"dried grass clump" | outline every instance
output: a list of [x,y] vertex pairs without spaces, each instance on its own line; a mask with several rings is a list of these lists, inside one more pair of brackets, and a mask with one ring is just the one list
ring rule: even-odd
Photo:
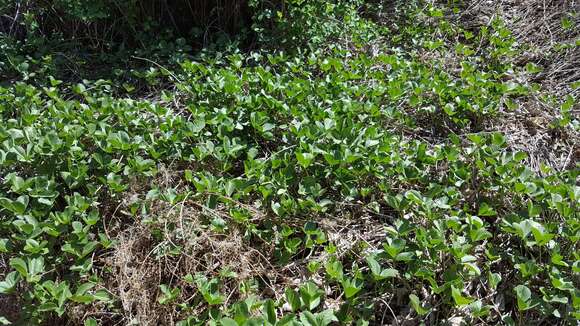
[[[234,272],[236,276],[231,278],[221,278],[221,292],[226,298],[225,304],[232,303],[244,297],[240,290],[241,283],[252,279],[263,280],[273,278],[275,273],[270,262],[270,250],[257,243],[252,243],[242,235],[235,225],[231,225],[226,232],[218,233],[207,228],[206,213],[194,202],[185,202],[181,205],[172,207],[164,203],[156,203],[158,220],[152,224],[139,223],[120,233],[116,238],[117,244],[107,264],[113,271],[104,278],[108,289],[118,297],[124,323],[136,322],[140,325],[171,325],[188,316],[202,313],[206,306],[195,286],[184,281],[186,275],[202,274],[208,278],[217,277],[224,271]],[[159,284],[166,284],[173,288],[178,287],[182,292],[176,302],[187,303],[193,310],[186,313],[176,310],[175,305],[162,305],[157,301],[161,294]],[[176,248],[180,248],[178,255],[169,252]]]
[[[511,5],[503,8],[516,37],[520,42],[529,45],[529,51],[525,53],[523,58],[537,63],[544,67],[544,71],[536,78],[544,87],[558,95],[575,94],[580,94],[580,89],[573,90],[569,87],[572,82],[580,80],[580,50],[579,46],[563,47],[559,45],[566,44],[574,45],[580,34],[580,5],[577,1],[563,0],[550,1],[540,0],[528,0],[524,1],[511,1]],[[569,20],[573,25],[565,29],[562,20]]]
[[[580,48],[574,45],[580,35],[580,3],[574,0],[557,0],[553,1],[537,0],[479,1],[468,1],[467,9],[461,13],[461,17],[465,24],[475,27],[488,25],[494,17],[500,17],[504,20],[518,42],[524,50],[517,60],[521,64],[532,62],[539,65],[543,68],[543,72],[533,77],[530,81],[540,83],[545,89],[553,94],[561,96],[572,94],[576,95],[580,94],[580,89],[573,90],[569,84],[580,80]],[[563,21],[568,21],[571,26],[566,26]]]
[[[554,1],[536,0],[481,1],[473,0],[466,3],[466,10],[462,11],[460,19],[467,26],[473,28],[489,25],[494,17],[499,17],[505,22],[523,51],[514,61],[519,65],[523,66],[531,62],[543,68],[542,72],[536,75],[521,76],[519,82],[530,84],[535,83],[540,85],[543,94],[554,96],[562,102],[567,95],[580,96],[580,88],[573,89],[570,84],[580,80],[580,48],[574,45],[580,34],[580,19],[578,2],[574,0],[558,0]],[[559,171],[572,168],[580,159],[580,134],[564,128],[553,128],[549,124],[560,116],[559,108],[547,104],[534,94],[519,100],[518,108],[514,111],[504,111],[499,118],[485,126],[485,131],[499,131],[506,135],[508,142],[513,149],[527,152],[529,156],[528,162],[530,167],[538,172],[542,163]],[[562,20],[569,20],[572,24],[572,28],[564,28]],[[577,106],[572,113],[579,113]]]
[[160,320],[167,312],[163,307],[157,306],[155,300],[157,296],[158,286],[161,281],[159,272],[161,266],[149,258],[153,245],[153,240],[150,233],[144,228],[140,227],[135,227],[124,232],[117,238],[118,244],[114,253],[112,264],[115,272],[112,274],[115,278],[112,283],[116,285],[116,289],[109,289],[119,297],[124,317],[128,321],[136,321],[143,325],[150,325],[159,324]]
[[533,171],[539,171],[542,164],[549,166],[557,171],[571,170],[580,159],[580,135],[566,129],[553,129],[549,125],[559,113],[555,109],[548,106],[536,99],[528,99],[514,112],[505,112],[499,121],[492,122],[488,128],[492,130],[499,130],[505,135],[508,142],[514,150],[523,151],[528,154],[527,164]]

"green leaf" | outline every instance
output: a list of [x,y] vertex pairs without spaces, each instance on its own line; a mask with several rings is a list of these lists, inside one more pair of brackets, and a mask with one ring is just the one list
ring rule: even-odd
[[494,289],[496,289],[498,284],[501,282],[502,278],[500,274],[496,273],[489,273],[488,276],[489,283],[491,288]]
[[564,291],[574,291],[575,289],[574,285],[571,281],[567,281],[562,277],[558,275],[550,275],[551,284],[557,289]]
[[531,231],[537,244],[540,245],[544,245],[548,243],[555,235],[546,232],[543,225],[537,222],[530,220],[529,219],[529,223],[531,227]]
[[56,289],[56,293],[57,293],[56,297],[57,299],[58,307],[63,307],[64,303],[72,296],[72,294],[68,285],[66,282],[61,282]]
[[539,216],[542,211],[542,210],[541,206],[538,205],[533,203],[532,201],[529,201],[527,207],[528,205],[528,216],[531,217],[535,217]]
[[529,288],[527,286],[523,285],[519,285],[514,288],[514,292],[516,293],[518,310],[523,311],[528,310],[532,308],[538,304],[532,304],[531,296],[531,292]]
[[531,231],[532,230],[532,226],[530,222],[530,220],[525,220],[518,223],[514,222],[513,224],[512,222],[512,227],[516,230],[517,234],[523,239],[525,239]]
[[456,288],[453,286],[451,286],[451,293],[456,305],[461,306],[469,304],[475,300],[473,298],[465,297],[462,295],[461,291]]
[[277,315],[276,313],[274,301],[270,299],[269,299],[264,302],[263,307],[264,313],[266,316],[267,320],[270,324],[275,325],[277,320]]
[[414,253],[412,252],[403,252],[396,255],[395,258],[396,261],[406,261],[404,262],[412,261],[414,258]]
[[491,232],[487,231],[488,230],[484,227],[480,227],[482,228],[473,229],[469,231],[469,233],[470,237],[473,242],[481,241],[492,237],[493,236]]
[[276,202],[272,202],[271,205],[272,211],[277,215],[281,217],[284,211],[285,210],[281,207],[280,203]]
[[194,121],[195,122],[190,123],[189,128],[190,126],[190,131],[191,131],[196,134],[200,132],[205,128],[206,124],[204,119],[203,118],[199,118]]
[[420,302],[420,300],[415,294],[411,294],[409,295],[410,303],[412,307],[418,315],[422,316],[425,315],[430,312],[430,309],[428,309],[422,306]]
[[493,216],[497,215],[496,211],[488,204],[484,202],[483,201],[480,205],[478,212],[478,215],[481,216],[487,217],[488,216]]
[[298,162],[303,168],[307,168],[310,165],[314,158],[314,156],[312,153],[308,153],[296,152],[296,157],[298,161]]
[[349,299],[356,295],[362,288],[364,283],[360,280],[355,278],[352,279],[346,278],[341,281],[341,282],[346,298]]
[[28,268],[26,263],[23,259],[19,258],[12,258],[9,263],[11,267],[13,267],[22,277],[27,278],[28,274]]
[[29,260],[28,267],[28,275],[27,280],[30,282],[36,282],[40,281],[40,274],[44,272],[44,258],[42,257],[37,257],[39,258],[34,258],[31,260]]
[[468,306],[468,307],[472,314],[476,317],[480,317],[489,315],[490,310],[490,306],[486,305],[483,305],[481,300],[477,300],[473,302]]
[[9,251],[8,247],[8,243],[9,243],[8,239],[0,239],[0,253],[5,253]]
[[375,258],[371,256],[367,256],[366,259],[367,263],[369,266],[373,275],[380,275],[381,269],[380,265],[379,264],[375,259]]
[[84,321],[84,326],[96,326],[98,325],[97,321],[93,318],[89,318]]
[[16,200],[11,200],[7,198],[3,197],[0,197],[0,206],[10,211],[16,215],[21,215],[25,213],[29,202],[29,197],[26,195],[21,195],[23,196],[19,196]]
[[343,279],[343,267],[341,262],[334,258],[333,258],[326,264],[325,265],[325,269],[327,273],[331,278],[335,280],[340,281]]
[[285,289],[285,294],[286,300],[290,306],[292,311],[296,311],[300,309],[301,307],[301,303],[299,295],[293,290],[289,288]]
[[321,303],[322,291],[312,282],[310,281],[305,284],[301,286],[299,290],[301,297],[301,299],[306,306],[309,310],[313,310]]
[[334,314],[332,310],[326,310],[319,313],[314,314],[308,311],[304,311],[304,312],[300,314],[300,320],[304,326],[326,326],[330,324],[334,321],[337,322],[338,320]]
[[366,260],[371,270],[373,276],[375,280],[382,280],[388,278],[393,278],[398,276],[399,274],[397,270],[392,268],[382,269],[380,265],[375,259],[375,258],[371,256],[366,256]]
[[0,293],[5,294],[7,294],[12,293],[15,287],[20,279],[20,275],[18,271],[14,271],[9,273],[6,277],[4,281],[0,282]]
[[233,319],[227,317],[223,317],[225,318],[220,319],[219,323],[223,326],[238,326],[239,324]]
[[104,302],[110,302],[111,300],[111,298],[109,294],[106,290],[99,290],[94,293],[94,298],[97,300]]

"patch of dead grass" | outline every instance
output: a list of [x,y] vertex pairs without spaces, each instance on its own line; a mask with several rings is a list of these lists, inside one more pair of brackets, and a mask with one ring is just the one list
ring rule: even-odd
[[[104,277],[106,286],[119,300],[123,324],[135,322],[141,325],[173,325],[178,321],[189,316],[200,314],[207,308],[194,284],[187,283],[184,279],[186,275],[202,274],[210,279],[218,276],[227,271],[236,277],[221,277],[220,290],[226,299],[226,306],[244,297],[239,288],[243,282],[253,279],[264,280],[276,279],[272,264],[271,251],[260,244],[253,242],[243,235],[241,230],[232,223],[225,232],[217,232],[209,228],[202,209],[192,202],[184,202],[178,206],[173,206],[160,202],[155,202],[158,220],[152,223],[136,222],[115,237],[116,245],[106,263],[111,272]],[[173,288],[177,287],[182,291],[176,301],[186,303],[192,308],[188,311],[180,311],[173,305],[161,305],[158,300],[161,294],[159,284],[166,284]]]
[[[574,89],[570,85],[580,79],[580,46],[562,46],[566,44],[573,45],[580,36],[580,14],[578,1],[562,0],[551,1],[539,0],[505,0],[501,1],[479,0],[473,0],[465,2],[465,8],[454,18],[467,29],[476,30],[484,26],[489,26],[495,17],[501,18],[512,33],[522,52],[512,61],[522,67],[529,63],[534,63],[543,69],[539,74],[518,76],[518,82],[525,84],[540,84],[541,95],[551,95],[563,101],[567,95],[580,96],[580,88]],[[482,131],[492,132],[497,131],[504,133],[511,148],[527,152],[529,156],[527,163],[533,170],[538,171],[543,163],[558,171],[574,168],[580,157],[580,134],[570,128],[553,128],[550,123],[561,116],[560,109],[553,104],[546,104],[537,93],[517,100],[517,108],[513,111],[502,107],[498,117],[485,123]],[[565,28],[562,23],[565,18],[572,22],[572,28]],[[577,105],[571,112],[576,116],[580,111]]]

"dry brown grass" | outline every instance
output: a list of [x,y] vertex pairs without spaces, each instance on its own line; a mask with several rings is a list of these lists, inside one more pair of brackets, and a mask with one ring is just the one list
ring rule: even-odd
[[[105,281],[110,291],[119,297],[124,321],[136,321],[141,325],[171,325],[185,316],[171,305],[165,306],[158,302],[160,284],[167,284],[182,289],[179,301],[194,304],[193,314],[202,312],[204,304],[195,305],[198,294],[192,285],[184,282],[184,277],[189,274],[194,275],[200,273],[210,278],[218,276],[221,271],[228,270],[236,273],[237,277],[222,284],[222,291],[230,301],[240,298],[239,285],[248,279],[266,274],[268,263],[264,255],[256,250],[239,232],[235,227],[230,228],[227,233],[217,233],[203,227],[202,215],[200,209],[193,205],[188,207],[185,202],[180,208],[170,207],[161,203],[155,204],[166,207],[159,210],[160,218],[159,223],[154,225],[146,225],[139,223],[130,227],[117,236],[117,245],[108,262],[112,272]],[[163,238],[159,239],[151,232],[156,229],[162,230]],[[180,247],[180,255],[172,255],[167,251]]]
[[[466,8],[459,16],[460,21],[466,26],[473,28],[489,25],[494,17],[499,17],[505,22],[523,51],[514,61],[517,65],[523,66],[530,62],[542,67],[542,72],[536,75],[517,76],[519,82],[526,84],[540,84],[541,95],[550,95],[562,102],[567,95],[579,96],[580,88],[572,89],[571,84],[580,79],[580,46],[562,47],[561,44],[573,44],[580,36],[580,3],[574,0],[513,0],[491,1],[473,0],[467,1]],[[499,117],[487,123],[484,131],[500,131],[506,136],[508,143],[513,149],[527,152],[529,156],[528,165],[538,172],[543,163],[558,171],[573,168],[580,159],[580,135],[569,128],[553,128],[549,124],[561,116],[558,107],[541,99],[539,95],[532,95],[518,100],[516,111],[503,109]],[[573,27],[565,29],[561,24],[564,18],[572,20]],[[580,113],[580,109],[577,105],[572,112],[576,116]]]

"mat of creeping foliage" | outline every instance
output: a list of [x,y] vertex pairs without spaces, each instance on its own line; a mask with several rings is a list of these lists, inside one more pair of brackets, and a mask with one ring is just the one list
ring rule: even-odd
[[[485,123],[541,91],[520,79],[533,73],[534,68],[514,66],[509,59],[518,48],[501,21],[477,32],[465,31],[443,19],[437,9],[416,14],[430,23],[404,25],[395,34],[354,13],[347,25],[351,43],[291,54],[275,51],[231,54],[184,63],[171,74],[175,89],[148,101],[117,95],[114,82],[100,81],[71,85],[52,79],[43,87],[21,82],[0,89],[0,228],[2,324],[30,324],[57,321],[88,325],[142,324],[215,325],[443,324],[495,324],[574,323],[580,316],[578,236],[580,231],[578,165],[573,162],[561,169],[543,161],[538,170],[529,166],[527,152],[513,150],[502,133],[484,130]],[[571,113],[576,102],[572,96],[562,99],[553,129],[576,136],[578,123]],[[369,50],[367,37],[381,45]],[[448,63],[448,54],[453,53],[455,62]]]

